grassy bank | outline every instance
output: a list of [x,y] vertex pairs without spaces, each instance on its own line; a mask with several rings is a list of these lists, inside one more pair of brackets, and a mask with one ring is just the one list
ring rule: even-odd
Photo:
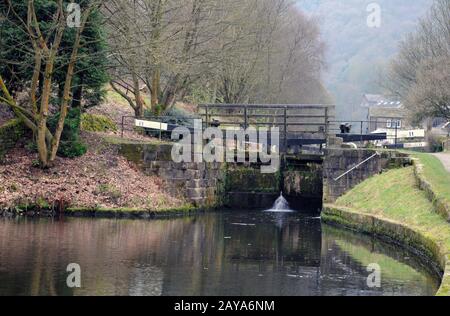
[[428,197],[435,205],[435,207],[439,209],[440,213],[450,220],[450,174],[444,167],[440,160],[433,155],[420,153],[412,153],[411,155],[419,161],[416,167],[416,173],[423,186],[422,189],[428,191],[429,196]]
[[[446,269],[450,252],[450,224],[435,211],[433,203],[429,200],[426,193],[418,188],[413,167],[393,170],[376,176],[362,183],[342,197],[333,205],[327,205],[323,215],[324,221],[337,223],[357,229],[362,231],[386,236],[419,250],[438,263],[442,270]],[[445,278],[439,294],[450,295],[450,280]],[[442,181],[435,172],[431,170],[432,166],[428,171],[428,176],[435,176],[437,183]],[[446,277],[450,277],[448,269]],[[431,159],[431,165],[435,162]]]

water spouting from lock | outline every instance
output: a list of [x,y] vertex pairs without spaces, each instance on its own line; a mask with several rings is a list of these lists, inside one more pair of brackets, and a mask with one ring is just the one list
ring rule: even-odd
[[293,212],[292,208],[291,210],[288,202],[284,197],[282,191],[280,195],[280,196],[275,202],[272,208],[266,211],[269,212],[281,212],[279,213]]

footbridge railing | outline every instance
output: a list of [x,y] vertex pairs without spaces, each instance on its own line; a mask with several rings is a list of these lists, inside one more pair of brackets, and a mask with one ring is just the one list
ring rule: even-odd
[[333,121],[335,117],[335,105],[307,104],[203,104],[199,106],[199,115],[202,117],[205,127],[235,128],[264,127],[271,128],[275,127],[279,129],[282,149],[283,151],[290,147],[308,145],[320,145],[325,144],[328,135],[333,127]]

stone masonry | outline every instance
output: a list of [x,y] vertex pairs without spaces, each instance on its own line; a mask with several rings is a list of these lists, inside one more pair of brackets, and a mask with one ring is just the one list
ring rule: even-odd
[[176,163],[172,161],[171,155],[172,145],[168,144],[140,144],[133,143],[129,144],[121,144],[119,152],[129,160],[137,164],[146,174],[158,176],[166,182],[169,192],[173,195],[182,195],[195,206],[208,208],[217,206],[222,204],[222,200],[225,177],[223,165],[218,163],[208,163],[204,162],[198,163],[193,162],[189,163]]
[[377,151],[362,149],[358,150],[352,149],[330,148],[325,150],[325,156],[323,168],[324,197],[323,198],[324,203],[333,203],[341,196],[354,187],[368,178],[380,173],[386,169],[410,165],[411,161],[407,155],[392,151],[383,151],[362,165],[347,174],[338,180],[336,179],[360,163],[374,155]]

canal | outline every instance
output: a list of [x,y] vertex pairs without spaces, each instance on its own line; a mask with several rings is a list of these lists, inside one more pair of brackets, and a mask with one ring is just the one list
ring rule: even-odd
[[[426,268],[427,262],[402,248],[365,236],[321,224],[320,218],[295,213],[237,212],[226,211],[183,218],[152,221],[66,218],[62,220],[21,218],[17,219],[0,219],[0,295],[246,295],[264,296],[274,295],[434,295],[439,287],[439,277]],[[65,270],[70,263],[77,263],[81,268],[81,288],[68,288],[65,281],[70,273]],[[366,268],[374,262],[381,267],[381,288],[371,288],[366,284],[369,273]]]

